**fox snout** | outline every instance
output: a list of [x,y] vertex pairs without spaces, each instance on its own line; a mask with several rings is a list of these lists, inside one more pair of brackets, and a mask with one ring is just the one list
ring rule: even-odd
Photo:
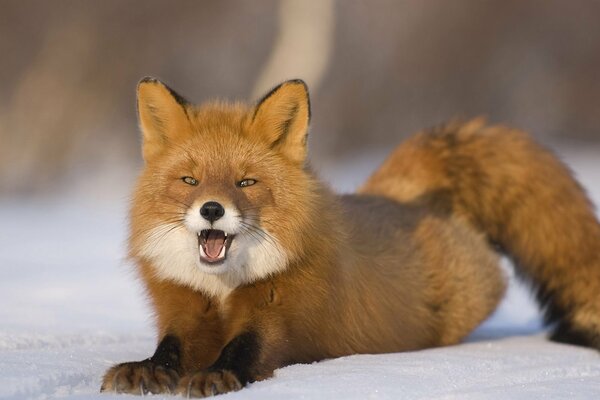
[[224,216],[225,210],[223,206],[219,203],[215,201],[207,201],[200,209],[200,214],[203,218],[207,220],[212,224],[217,220]]

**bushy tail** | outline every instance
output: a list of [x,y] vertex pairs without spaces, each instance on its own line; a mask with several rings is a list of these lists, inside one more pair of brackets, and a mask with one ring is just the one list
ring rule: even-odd
[[557,324],[552,336],[552,340],[600,348],[600,226],[590,201],[567,167],[553,154],[536,143],[526,134],[520,131],[499,126],[486,126],[484,120],[480,119],[464,123],[452,123],[417,135],[401,145],[364,185],[361,192],[382,195],[403,202],[428,201],[435,207],[441,206],[467,219],[513,260],[520,274],[532,281],[548,322]]

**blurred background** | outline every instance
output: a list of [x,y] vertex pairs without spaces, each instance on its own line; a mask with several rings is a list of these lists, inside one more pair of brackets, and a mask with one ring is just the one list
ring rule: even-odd
[[114,185],[128,185],[141,164],[135,109],[135,85],[143,75],[159,77],[194,103],[213,98],[253,100],[284,79],[300,77],[307,81],[311,89],[313,112],[310,158],[319,171],[352,160],[360,162],[359,154],[384,154],[408,134],[455,117],[488,116],[491,121],[506,123],[528,130],[541,141],[557,149],[599,149],[600,132],[600,2],[592,0],[523,0],[501,1],[459,0],[399,1],[395,0],[231,1],[131,0],[0,0],[0,198],[18,198],[63,192],[76,188],[104,193]]
[[[489,120],[525,129],[554,150],[571,166],[597,205],[600,199],[600,1],[594,0],[234,0],[0,0],[0,358],[7,367],[0,378],[0,398],[62,398],[67,393],[96,393],[103,370],[113,362],[148,357],[154,346],[153,319],[141,286],[126,255],[128,197],[142,164],[135,106],[135,87],[142,76],[157,76],[194,103],[216,98],[253,101],[284,79],[302,78],[310,85],[313,113],[309,156],[316,171],[338,190],[349,191],[361,183],[399,141],[414,132],[456,117],[488,116]],[[508,294],[497,312],[472,336],[476,339],[540,332],[541,319],[528,291],[511,279]]]

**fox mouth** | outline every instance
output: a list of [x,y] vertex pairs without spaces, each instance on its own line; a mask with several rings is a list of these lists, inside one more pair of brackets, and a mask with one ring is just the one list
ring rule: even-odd
[[222,262],[226,259],[227,252],[234,238],[234,235],[229,235],[225,232],[221,230],[211,229],[208,229],[198,232],[198,242],[200,258],[203,261],[207,263],[214,264]]

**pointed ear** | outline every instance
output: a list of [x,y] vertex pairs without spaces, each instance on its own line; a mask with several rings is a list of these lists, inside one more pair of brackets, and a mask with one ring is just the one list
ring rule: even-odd
[[189,104],[186,100],[159,80],[149,77],[141,79],[137,87],[137,105],[139,122],[143,137],[143,157],[146,162],[163,151],[167,144],[176,140],[190,130],[190,124],[186,109]]
[[283,83],[272,90],[260,100],[254,111],[251,128],[252,134],[259,136],[268,142],[271,146],[293,162],[300,164],[304,163],[307,151],[307,139],[310,116],[310,101],[307,86],[302,80],[291,80]]

